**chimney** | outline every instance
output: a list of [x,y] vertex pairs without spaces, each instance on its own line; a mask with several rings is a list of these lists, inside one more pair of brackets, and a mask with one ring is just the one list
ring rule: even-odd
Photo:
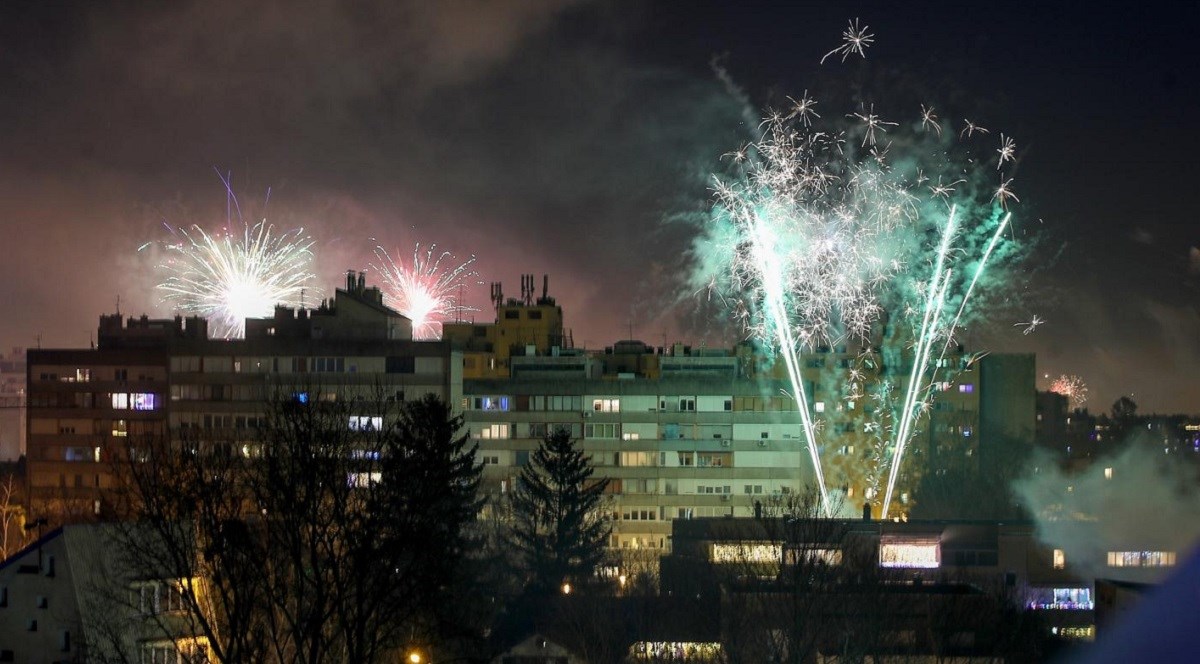
[[365,271],[360,271],[358,274],[358,279],[357,283],[359,293],[365,289]]
[[862,520],[868,522],[872,520],[872,512],[871,507],[869,503],[864,503],[862,509]]
[[349,269],[347,272],[347,284],[346,288],[347,292],[353,292],[354,288],[355,278],[355,273],[353,269]]

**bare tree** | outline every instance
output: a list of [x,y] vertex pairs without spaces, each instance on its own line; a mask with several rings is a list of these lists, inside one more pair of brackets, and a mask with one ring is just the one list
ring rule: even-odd
[[18,469],[15,465],[5,464],[5,468],[0,471],[0,560],[4,560],[22,548],[30,541],[29,533],[26,529],[26,511],[20,493],[20,488],[22,483]]
[[814,488],[797,493],[776,495],[756,506],[757,519],[746,524],[739,538],[713,554],[719,566],[727,650],[734,661],[806,662],[815,657],[824,635],[821,614],[825,611],[829,592],[843,581],[843,562],[848,544],[844,522],[823,518],[820,497]]
[[416,642],[427,648],[438,641],[448,615],[440,609],[439,595],[458,582],[468,546],[468,529],[480,506],[476,494],[481,470],[456,417],[443,402],[431,396],[412,402],[392,402],[379,390],[369,398],[305,388],[280,390],[267,404],[255,431],[200,432],[136,441],[123,465],[128,505],[140,519],[121,528],[122,547],[132,567],[153,578],[178,580],[186,628],[207,641],[213,660],[225,662],[378,662]]

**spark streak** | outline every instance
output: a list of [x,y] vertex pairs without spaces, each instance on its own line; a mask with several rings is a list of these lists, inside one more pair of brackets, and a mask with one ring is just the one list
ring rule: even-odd
[[[848,469],[843,461],[838,472],[851,473],[886,517],[904,466],[906,449],[931,407],[935,382],[956,371],[943,361],[958,330],[973,317],[971,304],[978,291],[998,288],[1005,280],[988,277],[997,261],[1004,265],[1014,257],[1005,230],[1011,226],[1005,204],[1016,199],[1004,182],[1001,194],[988,188],[989,171],[962,140],[943,136],[928,122],[909,128],[915,135],[880,119],[871,105],[861,112],[840,116],[832,128],[813,128],[807,115],[769,113],[761,125],[761,138],[736,152],[739,161],[728,176],[713,178],[714,203],[707,233],[697,239],[694,252],[699,268],[693,283],[718,293],[751,335],[765,341],[777,352],[796,407],[823,507],[828,511],[830,486],[846,485],[826,474],[821,457],[823,438],[852,430],[865,433],[871,442],[864,459],[868,467]],[[854,340],[862,341],[862,354],[839,365],[844,372],[839,393],[852,402],[869,396],[875,403],[869,414],[833,415],[844,410],[814,412],[811,368],[801,355]],[[896,128],[897,138],[885,147],[872,145],[875,131]],[[828,426],[830,417],[857,417],[868,421],[849,428]],[[847,143],[843,137],[856,128],[865,138]],[[928,121],[937,121],[931,107],[922,107]]]

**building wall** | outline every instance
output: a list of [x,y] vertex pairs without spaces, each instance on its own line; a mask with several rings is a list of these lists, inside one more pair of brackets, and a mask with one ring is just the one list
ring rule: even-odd
[[10,354],[0,357],[0,462],[15,461],[26,451],[25,428],[26,376],[25,349],[15,347]]
[[165,432],[167,401],[167,353],[161,349],[30,350],[28,358],[28,466],[29,512],[32,519],[56,514],[55,523],[77,521],[103,515],[110,506],[101,497],[113,487],[113,472],[118,454],[124,454],[130,436]]
[[981,390],[980,413],[980,432],[982,464],[995,463],[999,446],[1016,444],[1027,447],[1034,442],[1036,427],[1036,379],[1035,356],[1031,354],[995,354],[986,355],[980,362],[980,382]]
[[375,396],[412,401],[431,393],[455,406],[461,399],[462,357],[445,342],[420,342],[405,338],[407,319],[383,306],[377,290],[349,280],[347,290],[338,289],[336,300],[312,311],[277,310],[273,318],[247,321],[247,339],[209,339],[203,320],[101,317],[98,348],[30,351],[27,365],[30,518],[47,518],[54,524],[120,517],[116,477],[134,442],[144,436],[181,436],[219,443],[254,441],[254,427],[269,400],[302,391],[324,392],[339,399]]
[[8,655],[7,661],[35,664],[74,660],[80,653],[83,640],[81,618],[75,591],[76,585],[68,559],[66,543],[61,530],[52,533],[0,564],[0,655]]

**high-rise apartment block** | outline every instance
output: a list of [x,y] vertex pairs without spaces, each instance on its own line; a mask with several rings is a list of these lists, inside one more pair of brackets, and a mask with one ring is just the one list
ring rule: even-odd
[[[265,403],[280,388],[319,383],[333,399],[380,388],[399,400],[435,393],[464,415],[467,431],[477,441],[487,490],[497,496],[506,494],[544,435],[559,428],[568,429],[592,458],[597,476],[609,479],[606,509],[613,520],[612,547],[669,549],[672,520],[750,514],[773,497],[806,490],[815,480],[799,410],[781,363],[749,341],[727,349],[652,346],[626,339],[597,352],[575,349],[560,306],[549,294],[546,280],[538,296],[532,275],[523,276],[521,297],[505,299],[498,284],[493,286],[494,323],[445,323],[442,341],[413,341],[411,321],[385,306],[380,291],[352,272],[331,300],[312,310],[277,309],[273,318],[247,320],[244,340],[209,339],[205,320],[102,317],[96,349],[29,352],[29,476],[32,515],[61,514],[67,519],[109,515],[106,493],[113,485],[114,455],[125,454],[140,435],[166,435],[251,443]],[[812,415],[827,485],[848,513],[860,515],[863,503],[878,505],[887,460],[889,396],[878,391],[881,375],[907,375],[905,366],[885,367],[885,361],[904,362],[867,345],[819,347],[800,356],[807,411]],[[950,346],[937,362],[949,377],[929,385],[936,393],[908,448],[914,470],[953,463],[979,463],[981,447],[1024,426],[1010,419],[1028,410],[1030,438],[1034,424],[1032,358],[992,355],[978,359]],[[919,472],[903,472],[895,500],[903,508]],[[893,396],[905,387],[900,380],[891,386]]]
[[79,350],[37,349],[28,353],[28,479],[31,516],[58,522],[118,516],[110,497],[122,456],[135,453],[138,439],[144,436],[187,436],[201,440],[253,444],[265,403],[281,390],[313,390],[325,398],[372,397],[382,392],[400,400],[432,393],[455,404],[461,399],[461,358],[444,342],[413,342],[410,320],[383,305],[381,291],[365,286],[363,275],[350,274],[331,300],[312,310],[277,309],[273,318],[247,320],[245,339],[209,339],[205,320],[198,318],[159,320],[102,315],[96,348]]

